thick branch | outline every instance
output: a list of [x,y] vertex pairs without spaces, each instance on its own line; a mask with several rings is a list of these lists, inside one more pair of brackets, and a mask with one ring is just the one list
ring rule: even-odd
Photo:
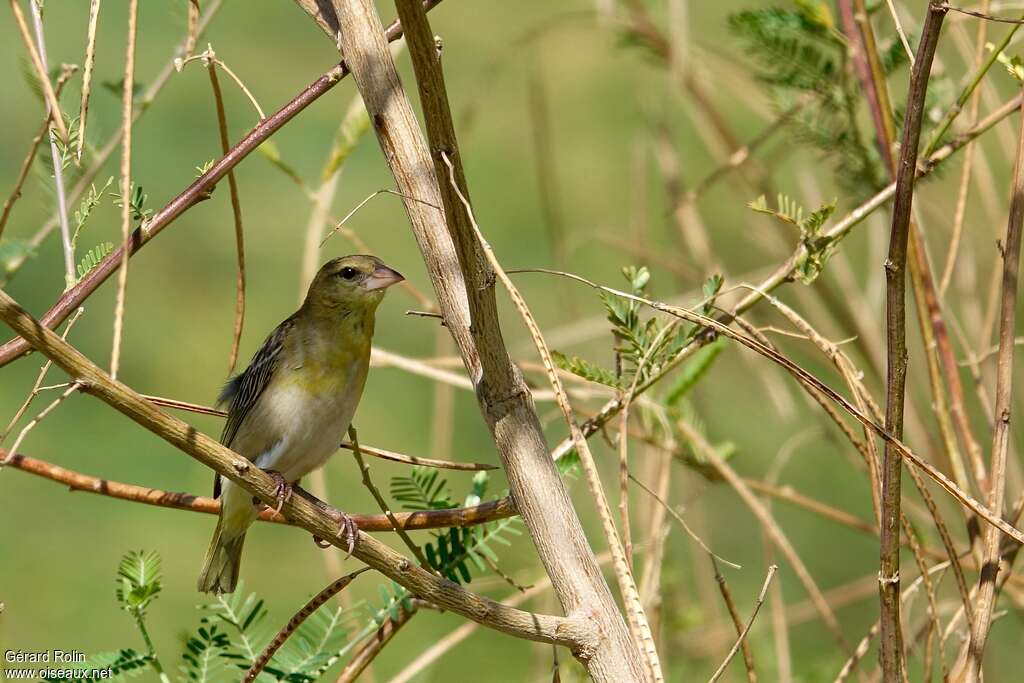
[[[527,388],[504,347],[494,301],[493,279],[467,220],[455,221],[456,212],[443,212],[433,208],[443,201],[428,150],[387,48],[377,11],[370,0],[333,1],[341,29],[337,39],[362,95],[382,149],[393,174],[434,287],[447,329],[452,333],[475,388],[483,416],[491,430],[508,478],[511,492],[566,613],[587,616],[603,636],[602,644],[587,655],[576,653],[596,681],[632,681],[645,679],[641,660],[603,578],[564,485],[551,458]],[[441,150],[457,155],[455,140],[436,137],[438,120],[428,113],[436,159]],[[434,50],[429,29],[421,18],[418,35]],[[440,101],[444,91],[433,93]]]

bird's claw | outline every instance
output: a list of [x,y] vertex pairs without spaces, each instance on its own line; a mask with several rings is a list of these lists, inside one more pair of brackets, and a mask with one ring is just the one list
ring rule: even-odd
[[[358,527],[353,517],[342,511],[332,508],[328,508],[324,511],[330,515],[337,525],[336,538],[345,538],[347,542],[346,551],[347,549],[346,559],[351,556],[357,544],[359,531]],[[332,544],[319,537],[313,536],[314,543],[322,549],[329,548]]]
[[282,507],[291,497],[293,490],[292,486],[279,471],[273,470],[264,470],[264,472],[273,478],[276,484],[275,491],[275,499],[277,504],[275,510],[275,514],[280,514]]

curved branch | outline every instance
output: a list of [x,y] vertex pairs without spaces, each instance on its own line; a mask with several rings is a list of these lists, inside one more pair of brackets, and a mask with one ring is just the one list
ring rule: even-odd
[[[181,492],[174,492],[114,481],[89,475],[19,453],[15,455],[0,447],[0,464],[53,481],[67,485],[71,491],[83,491],[113,498],[155,506],[218,515],[220,508],[220,500]],[[514,504],[508,496],[475,506],[440,510],[433,510],[393,513],[402,530],[417,530],[472,526],[517,515]],[[360,530],[368,532],[388,532],[394,530],[388,518],[381,514],[352,514]],[[258,520],[289,525],[293,524],[281,514],[269,508],[262,511]]]
[[[321,76],[275,113],[255,126],[250,132],[208,170],[155,214],[149,222],[132,232],[128,242],[129,258],[160,232],[193,206],[210,196],[218,182],[261,144],[307,107],[331,89],[350,72],[344,61],[340,63]],[[60,324],[118,269],[123,257],[124,244],[113,251],[94,268],[75,286],[67,290],[39,320],[45,326],[52,328]],[[31,351],[30,345],[23,339],[15,338],[0,346],[0,367]],[[393,42],[402,36],[402,26],[395,20],[385,31],[386,39]],[[439,4],[439,0],[426,0],[425,5],[429,9]]]
[[[125,385],[113,379],[78,351],[34,318],[0,289],[0,318],[34,347],[70,375],[86,393],[93,395],[180,450],[234,482],[268,506],[276,502],[276,482],[249,461],[183,421],[162,411]],[[592,618],[585,616],[562,617],[532,613],[508,607],[424,570],[373,537],[360,532],[353,555],[411,592],[443,608],[515,637],[542,642],[561,644],[572,649],[579,659],[587,661],[597,653],[601,636]],[[322,502],[292,495],[282,508],[285,516],[298,526],[340,548],[346,547],[348,539],[339,533],[335,511]]]

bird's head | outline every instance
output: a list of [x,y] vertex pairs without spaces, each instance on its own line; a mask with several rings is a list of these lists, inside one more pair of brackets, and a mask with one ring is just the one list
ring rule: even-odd
[[328,262],[320,269],[310,286],[307,296],[307,303],[319,308],[330,309],[375,309],[382,299],[387,288],[403,280],[403,276],[383,263],[379,258],[368,255],[351,255],[334,259]]

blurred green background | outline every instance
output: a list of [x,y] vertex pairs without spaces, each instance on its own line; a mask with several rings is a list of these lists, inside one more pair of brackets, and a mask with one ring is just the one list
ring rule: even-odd
[[[443,60],[477,218],[506,267],[557,267],[550,223],[538,190],[536,97],[544,95],[548,147],[569,270],[617,287],[624,264],[648,263],[654,296],[694,301],[703,276],[719,269],[730,283],[764,274],[789,254],[795,240],[743,206],[759,192],[733,177],[715,186],[698,204],[717,264],[698,264],[689,276],[664,266],[684,262],[663,181],[654,158],[654,130],[666,125],[688,187],[704,177],[726,156],[713,144],[678,74],[624,41],[615,26],[593,20],[593,2],[521,3],[447,1],[430,14],[434,31],[444,39]],[[113,576],[120,557],[131,549],[154,549],[163,557],[164,591],[149,613],[150,629],[166,664],[176,665],[183,634],[198,622],[195,578],[215,520],[209,516],[137,505],[82,493],[10,469],[0,472],[0,648],[105,650],[142,646],[127,615],[116,609]],[[209,405],[225,378],[234,307],[234,236],[226,181],[210,199],[190,210],[131,261],[121,379],[138,391]],[[746,476],[761,477],[782,450],[791,457],[779,480],[867,520],[872,515],[868,489],[839,434],[781,372],[730,347],[692,397],[711,440],[735,443],[734,465]],[[210,472],[91,397],[76,394],[29,434],[19,451],[90,474],[167,490],[209,494]],[[299,301],[299,268],[310,203],[293,182],[255,153],[236,169],[245,221],[248,302],[240,365]],[[293,2],[227,2],[202,38],[248,85],[266,112],[274,111],[338,60],[332,44]],[[177,72],[134,129],[133,175],[156,210],[194,179],[197,166],[221,155],[208,79],[200,64]],[[686,3],[685,23],[659,3],[650,3],[657,21],[685,27],[688,52],[677,68],[692,73],[742,142],[751,139],[775,117],[774,107],[745,64],[740,44],[726,29],[730,12],[769,4],[752,0]],[[662,645],[671,681],[705,681],[728,649],[728,637],[705,643],[706,629],[725,623],[710,567],[678,526],[671,527],[662,574]],[[862,598],[836,608],[848,642],[857,643],[878,615],[872,579],[877,569],[877,542],[870,537],[778,503],[772,510],[824,590],[860,580]],[[768,566],[754,519],[730,489],[679,468],[674,475],[670,502],[683,506],[711,548],[744,568],[725,572],[742,614],[748,614]],[[322,551],[296,530],[262,524],[250,534],[242,570],[246,587],[266,598],[272,623],[279,624],[328,581]],[[362,442],[412,454],[428,455],[432,441],[433,385],[392,367],[373,370],[356,421]],[[517,281],[555,347],[610,366],[611,346],[599,300],[592,292],[539,275],[519,275]],[[415,680],[549,680],[550,649],[481,629]],[[41,105],[19,74],[25,49],[11,20],[0,21],[3,126],[0,130],[0,191],[6,197],[41,117]],[[283,158],[313,185],[355,88],[345,80],[273,137]],[[99,29],[96,83],[92,100],[88,140],[104,143],[119,123],[127,2],[105,0]],[[775,185],[811,204],[839,195],[839,216],[858,204],[836,187],[827,162],[782,133],[758,154]],[[429,283],[397,197],[382,194],[347,223],[376,253],[427,293]],[[137,79],[144,86],[166,64],[185,31],[185,0],[140,4]],[[375,342],[384,349],[419,358],[437,354],[433,321],[402,314],[419,304],[396,289],[380,309]],[[882,339],[881,264],[888,224],[879,218],[859,227],[842,246]],[[60,250],[53,234],[4,289],[39,316],[64,289]],[[817,619],[796,618],[789,632],[796,680],[831,680],[846,658]],[[392,181],[371,134],[362,140],[344,168],[332,212],[339,216]],[[45,20],[50,65],[82,62],[88,3],[49,0]],[[386,680],[462,620],[427,610],[374,663],[375,680]],[[91,298],[70,339],[101,366],[109,363],[114,284],[109,281]],[[498,461],[471,394],[457,389],[450,459]],[[44,170],[31,176],[3,237],[28,239],[53,212],[51,185]],[[988,682],[1016,680],[1023,623],[1013,610],[992,629]],[[326,467],[329,501],[348,511],[376,510],[344,451]],[[934,220],[933,248],[944,257],[958,163],[922,191],[924,218]],[[7,422],[31,386],[42,360],[33,355],[0,370],[0,427]],[[780,293],[836,341],[852,334],[814,289],[795,284]],[[986,271],[1005,218],[972,206],[969,240],[984,256],[960,268]],[[108,199],[95,211],[78,250],[121,238],[119,212]],[[543,575],[525,535],[502,557],[502,569],[524,584]],[[776,680],[775,653],[767,606],[750,637],[763,680]],[[222,75],[232,140],[240,138],[257,120],[246,98]],[[515,312],[499,292],[508,344],[519,360],[537,360]],[[1008,181],[1008,149],[997,141],[986,145],[1001,208]],[[590,498],[580,480],[569,483],[595,548],[604,549]],[[593,440],[614,503],[615,451],[598,435]],[[807,598],[789,566],[782,562],[778,580],[789,606]],[[928,417],[927,386],[920,355],[914,353],[911,393]],[[943,44],[938,67],[959,78],[963,64],[952,38]],[[778,340],[812,370],[829,371],[807,344]],[[553,445],[566,432],[551,403],[538,404]],[[371,469],[381,488],[402,467],[374,460]],[[321,260],[354,251],[341,235],[326,244]],[[369,575],[349,590],[357,601],[378,594]],[[185,414],[185,419],[216,437],[220,420]],[[469,490],[470,475],[446,474],[457,499]],[[77,111],[79,76],[61,98],[66,112]],[[512,589],[489,579],[479,589],[500,599]],[[558,611],[550,595],[530,603],[535,610]],[[900,102],[906,86],[905,69],[892,80]],[[582,670],[562,656],[564,675],[574,680]],[[406,86],[413,84],[407,55],[399,61]],[[48,391],[31,408],[34,415],[56,395]],[[117,153],[99,180],[117,174]],[[655,457],[636,443],[634,461]],[[924,603],[919,597],[910,607],[916,624]],[[646,508],[651,501],[634,488],[634,503]],[[1004,93],[1013,88],[1002,74],[995,82]],[[948,31],[968,34],[959,18]],[[738,659],[728,675],[743,678]],[[763,325],[779,322],[762,310]],[[387,21],[395,8],[379,4]],[[499,472],[491,491],[505,487]]]

